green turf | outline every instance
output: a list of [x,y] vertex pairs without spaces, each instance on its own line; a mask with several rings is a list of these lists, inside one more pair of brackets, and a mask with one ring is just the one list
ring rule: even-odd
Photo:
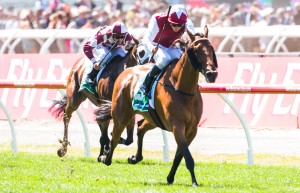
[[300,192],[300,166],[268,165],[259,165],[249,166],[245,163],[211,162],[196,162],[195,171],[198,182],[200,186],[196,188],[191,187],[191,177],[185,166],[184,160],[178,170],[173,184],[169,186],[166,182],[166,178],[171,167],[172,162],[163,162],[159,160],[153,160],[147,159],[136,165],[129,165],[125,158],[114,158],[111,167],[97,162],[95,157],[85,157],[82,155],[69,155],[63,158],[60,158],[54,154],[21,152],[15,155],[6,150],[0,152],[0,192],[24,192],[28,193],[33,192],[76,192],[80,193],[87,192],[180,192],[218,192],[222,193],[245,192],[273,192]]

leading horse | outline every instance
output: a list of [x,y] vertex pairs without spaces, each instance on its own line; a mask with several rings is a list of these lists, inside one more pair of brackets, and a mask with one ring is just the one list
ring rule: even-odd
[[[63,140],[60,140],[62,147],[59,148],[57,152],[58,156],[60,157],[64,156],[67,152],[67,148],[69,144],[68,137],[68,128],[71,117],[73,112],[77,110],[80,104],[88,98],[94,105],[99,106],[103,100],[111,100],[112,96],[113,87],[116,79],[122,71],[126,68],[134,66],[138,64],[136,53],[136,48],[139,42],[137,39],[133,38],[135,43],[135,45],[128,50],[126,54],[123,58],[119,56],[114,57],[107,65],[103,71],[99,80],[97,86],[98,93],[95,95],[86,90],[79,91],[80,86],[86,66],[84,63],[84,57],[78,60],[73,66],[71,70],[67,80],[66,93],[61,100],[54,100],[49,110],[55,118],[59,119],[63,118],[64,126],[64,133]],[[110,140],[108,136],[108,129],[110,121],[109,119],[102,122],[96,121],[101,131],[100,144],[100,152],[98,158],[98,162],[101,155],[104,155],[108,150]],[[127,139],[120,140],[120,143],[127,145],[130,145],[133,141],[134,119],[127,127]]]
[[[201,95],[198,88],[199,71],[203,74],[208,82],[215,82],[218,74],[217,69],[217,61],[213,47],[208,39],[208,29],[206,25],[204,29],[204,34],[192,34],[188,31],[191,42],[178,62],[174,65],[169,65],[166,70],[163,76],[159,78],[157,86],[154,92],[154,99],[155,109],[160,120],[165,129],[173,133],[177,144],[177,148],[172,167],[167,178],[168,183],[172,184],[178,167],[183,157],[184,157],[187,169],[189,170],[192,180],[192,186],[198,186],[194,171],[194,161],[188,147],[196,136],[197,131],[197,127],[203,112],[203,103]],[[102,113],[110,113],[114,123],[110,148],[109,153],[105,156],[101,156],[101,161],[107,165],[111,165],[114,151],[125,127],[132,122],[136,113],[141,115],[146,119],[139,124],[138,133],[138,150],[136,156],[129,161],[136,163],[142,159],[142,150],[143,136],[148,130],[153,129],[158,126],[154,121],[148,111],[142,112],[133,109],[132,104],[132,100],[134,95],[134,91],[140,77],[150,70],[151,64],[140,66],[136,66],[126,70],[120,74],[115,83],[111,104],[106,103],[101,105]]]

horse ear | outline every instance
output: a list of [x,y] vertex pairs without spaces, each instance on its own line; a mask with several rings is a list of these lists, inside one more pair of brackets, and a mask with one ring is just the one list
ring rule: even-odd
[[192,42],[195,41],[195,36],[192,32],[187,29],[187,33],[189,36]]
[[205,25],[204,30],[204,34],[203,34],[205,38],[208,38],[208,29],[207,25]]

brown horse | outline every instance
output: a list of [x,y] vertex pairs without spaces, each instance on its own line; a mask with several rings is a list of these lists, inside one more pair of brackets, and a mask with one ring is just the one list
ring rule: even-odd
[[[175,65],[169,65],[166,70],[163,76],[159,78],[157,86],[154,92],[154,103],[157,114],[162,124],[168,131],[173,132],[177,145],[176,153],[171,170],[167,178],[168,183],[173,183],[176,171],[183,157],[184,157],[187,169],[190,171],[193,186],[198,186],[194,171],[194,161],[188,147],[196,136],[197,130],[197,126],[201,117],[203,109],[203,103],[201,95],[198,91],[198,85],[199,71],[203,74],[208,82],[215,82],[218,74],[217,69],[217,62],[214,50],[208,39],[208,29],[206,25],[203,35],[197,34],[194,35],[188,32],[192,43],[190,43],[180,59]],[[129,158],[129,162],[136,163],[142,159],[142,147],[144,134],[149,130],[158,126],[147,111],[145,112],[135,111],[132,106],[132,98],[134,94],[134,89],[138,81],[142,75],[149,71],[151,64],[150,65],[136,66],[126,70],[120,74],[115,83],[111,104],[107,104],[102,103],[102,112],[108,111],[111,115],[114,123],[110,148],[109,153],[105,156],[101,156],[101,161],[107,165],[111,165],[114,151],[125,127],[132,122],[136,114],[140,114],[146,119],[139,124],[138,133],[138,150],[135,157]]]
[[[63,157],[67,152],[67,146],[70,144],[68,140],[68,126],[73,112],[77,110],[80,104],[88,98],[94,105],[99,106],[103,100],[111,100],[112,96],[113,87],[116,79],[125,67],[131,67],[137,65],[136,48],[139,42],[138,40],[134,38],[135,44],[133,47],[129,49],[125,57],[123,58],[119,56],[114,57],[105,68],[102,73],[97,85],[98,93],[95,95],[91,93],[85,89],[79,92],[81,82],[86,66],[84,63],[84,58],[79,59],[73,66],[71,70],[67,80],[66,93],[61,100],[53,100],[53,103],[49,110],[55,118],[59,119],[63,118],[64,126],[64,133],[63,140],[60,140],[60,143],[62,143],[62,147],[57,151],[58,156]],[[97,121],[101,131],[100,144],[100,153],[98,157],[98,162],[101,155],[104,155],[108,150],[110,140],[108,136],[108,129],[110,121],[108,118],[106,121],[102,122]],[[120,143],[127,145],[130,145],[133,141],[134,119],[127,127],[127,139],[120,140]]]

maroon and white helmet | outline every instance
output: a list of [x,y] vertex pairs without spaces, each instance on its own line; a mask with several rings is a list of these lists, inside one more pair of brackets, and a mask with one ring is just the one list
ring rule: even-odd
[[112,25],[112,34],[114,35],[118,35],[125,36],[125,35],[127,32],[127,28],[123,22],[122,22],[117,21],[116,23],[115,21]]
[[168,18],[168,21],[175,24],[185,24],[187,21],[187,13],[184,7],[178,5],[174,5],[174,7],[173,5],[170,11],[170,14]]

